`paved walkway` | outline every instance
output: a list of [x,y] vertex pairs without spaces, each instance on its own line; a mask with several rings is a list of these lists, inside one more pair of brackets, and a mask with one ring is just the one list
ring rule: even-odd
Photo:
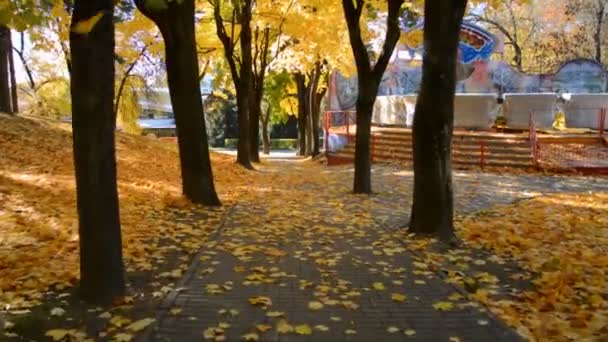
[[[267,341],[391,341],[414,340],[439,341],[519,341],[519,336],[491,315],[480,305],[462,298],[463,291],[446,282],[443,271],[416,250],[414,240],[403,240],[395,228],[406,222],[410,204],[411,173],[387,167],[376,167],[374,171],[374,188],[378,193],[372,197],[348,195],[353,172],[347,168],[307,168],[296,162],[283,162],[277,169],[292,168],[286,177],[277,172],[275,188],[269,185],[267,198],[237,203],[230,210],[217,239],[202,247],[186,275],[158,312],[157,324],[144,339],[154,341],[200,341],[204,339],[234,341],[245,339]],[[606,182],[591,179],[532,176],[505,176],[465,173],[456,173],[454,177],[456,193],[457,212],[462,214],[477,211],[498,203],[506,203],[547,192],[608,190]]]

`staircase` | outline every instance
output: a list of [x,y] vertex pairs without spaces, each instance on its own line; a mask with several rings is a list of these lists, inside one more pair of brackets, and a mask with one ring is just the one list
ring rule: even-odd
[[[482,168],[534,168],[529,140],[526,134],[513,134],[482,132],[455,131],[453,135],[452,156],[452,163],[454,167],[459,169]],[[412,140],[411,129],[400,128],[374,127],[372,131],[372,158],[374,163],[387,163],[396,162],[408,164],[412,162]],[[351,136],[348,144],[343,149],[328,154],[328,165],[334,165],[352,163],[355,149],[355,137]]]

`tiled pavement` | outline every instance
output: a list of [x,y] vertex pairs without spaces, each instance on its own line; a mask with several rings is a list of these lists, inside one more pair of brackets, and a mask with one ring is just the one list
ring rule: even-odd
[[[388,238],[385,231],[405,223],[410,199],[403,196],[411,184],[411,173],[402,173],[388,167],[377,167],[374,174],[377,193],[369,201],[353,196],[335,196],[350,185],[348,176],[336,185],[342,190],[318,196],[316,203],[293,197],[284,203],[236,204],[217,239],[202,248],[179,286],[183,287],[166,299],[158,314],[157,324],[144,338],[153,341],[202,341],[205,329],[221,326],[223,333],[216,334],[228,341],[239,341],[245,333],[257,332],[260,341],[371,341],[379,339],[386,341],[418,340],[423,341],[518,341],[520,337],[479,306],[460,300],[453,310],[439,311],[432,306],[456,293],[456,288],[444,281],[439,273],[420,268],[421,259],[414,253]],[[506,203],[547,192],[608,190],[607,182],[601,179],[549,177],[531,175],[503,176],[484,174],[456,173],[454,177],[458,213],[474,212],[498,203]],[[275,327],[282,318],[294,327],[305,324],[312,328],[312,335],[280,334]],[[267,308],[251,305],[249,299],[258,296],[268,296],[273,302]],[[325,187],[321,184],[301,182],[302,192],[324,191]],[[319,311],[307,307],[312,300],[326,303]],[[391,301],[392,292],[408,296],[404,302]],[[266,333],[256,331],[256,324],[272,326]],[[394,187],[394,181],[382,181],[392,177],[402,181],[400,187]],[[282,317],[268,317],[267,312],[279,311]],[[349,170],[337,169],[333,172],[349,174]],[[320,331],[316,325],[326,326],[329,331]],[[399,332],[389,333],[389,327],[399,328]],[[373,288],[375,283],[382,283],[384,289]]]

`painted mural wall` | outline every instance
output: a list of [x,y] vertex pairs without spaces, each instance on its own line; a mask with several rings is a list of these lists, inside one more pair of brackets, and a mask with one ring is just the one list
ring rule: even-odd
[[[497,94],[512,93],[541,93],[545,92],[568,93],[602,93],[607,92],[608,75],[601,65],[592,60],[578,59],[566,63],[554,74],[529,75],[520,73],[505,63],[498,61],[476,61],[472,63],[474,70],[470,77],[457,83],[457,93],[493,93]],[[395,63],[386,72],[381,83],[378,96],[409,95],[416,94],[420,86],[422,75],[422,68]],[[346,110],[354,108],[357,95],[357,77],[348,78],[336,73],[332,80],[331,104],[333,110]]]
[[[601,65],[592,60],[578,59],[564,63],[555,74],[538,74],[534,75],[522,74],[504,62],[491,60],[491,55],[500,49],[500,40],[481,27],[468,23],[462,23],[459,47],[459,59],[457,67],[457,93],[537,93],[548,92],[571,93],[602,93],[607,91],[608,75]],[[405,43],[398,46],[390,64],[385,73],[378,92],[379,96],[390,96],[411,95],[417,93],[422,79],[421,57],[423,53],[422,38],[422,23],[408,31],[404,31]],[[347,110],[354,109],[357,95],[357,77],[347,78],[337,73],[333,76],[330,88],[330,110]]]

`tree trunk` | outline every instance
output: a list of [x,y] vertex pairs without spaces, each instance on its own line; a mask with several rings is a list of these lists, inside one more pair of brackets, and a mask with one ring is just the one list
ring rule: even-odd
[[307,99],[306,84],[305,75],[298,73],[294,75],[297,86],[298,106],[298,155],[302,156],[306,156],[306,135],[307,131],[306,128],[308,120],[307,117],[308,112],[307,107]]
[[262,127],[263,149],[263,153],[267,155],[270,154],[271,147],[271,143],[270,138],[268,126],[270,121],[271,109],[269,105],[262,119]]
[[596,14],[596,21],[597,19],[594,35],[595,54],[595,58],[598,63],[602,64],[602,47],[603,43],[602,38],[602,28],[604,20],[605,10],[605,5],[602,0],[598,0],[597,5],[598,3],[598,11]]
[[73,61],[71,80],[73,140],[74,158],[77,192],[77,204],[79,220],[80,252],[80,297],[87,302],[107,304],[124,293],[125,289],[117,188],[114,133],[116,120],[113,110],[114,82],[114,26],[112,17],[114,4],[112,0],[76,0],[72,20],[72,26],[103,11],[103,16],[88,34],[80,34],[70,31],[70,44]]
[[8,61],[8,56],[11,52],[9,49],[10,29],[5,26],[0,26],[0,112],[12,113],[11,97],[10,90],[9,79],[10,75]]
[[[251,113],[249,109],[252,102],[253,84],[252,65],[253,61],[252,50],[252,34],[251,27],[252,5],[252,0],[243,0],[243,4],[241,14],[241,31],[240,36],[241,58],[240,83],[241,91],[236,94],[242,98],[239,104],[239,136],[237,156],[237,162],[249,169],[253,169],[251,162],[251,146],[253,138],[249,133],[250,127]],[[255,137],[259,136],[256,133]]]
[[311,114],[310,97],[311,99],[309,88],[310,90],[310,85],[307,90],[308,96],[307,94],[307,98],[306,111],[307,111],[306,118],[307,118],[306,125],[306,130],[305,134],[306,138],[306,143],[305,156],[312,156],[313,152],[313,142],[314,138],[313,133],[313,119]]
[[319,92],[315,92],[315,98],[312,104],[313,106],[311,112],[313,119],[313,134],[314,138],[313,143],[313,156],[320,154],[320,143],[319,138],[320,132],[320,128],[319,124],[320,122],[321,104],[326,92],[326,88]]
[[18,113],[19,111],[18,98],[15,68],[14,61],[12,39],[11,31],[9,28],[8,35],[8,50],[7,48],[8,54],[8,59],[10,78],[11,87],[10,91],[11,91],[12,113]]
[[404,0],[387,0],[388,6],[387,27],[382,51],[375,64],[372,66],[367,47],[363,41],[360,26],[362,12],[365,1],[357,1],[356,5],[352,0],[343,0],[342,4],[349,32],[349,39],[357,67],[358,85],[359,91],[356,104],[357,116],[357,130],[356,135],[355,158],[354,193],[371,193],[371,162],[370,143],[372,111],[382,77],[387,67],[401,33],[399,26],[399,14]]
[[259,149],[259,132],[260,128],[261,108],[261,102],[262,94],[259,92],[264,91],[261,89],[254,89],[252,96],[252,103],[250,109],[249,123],[250,149],[250,157],[252,162],[258,163],[260,162]]
[[183,193],[187,198],[195,203],[207,205],[221,205],[214,187],[200,86],[198,79],[199,72],[194,31],[194,0],[173,1],[169,3],[167,9],[159,12],[151,12],[145,7],[144,0],[138,0],[137,4],[144,14],[154,21],[159,28],[165,42],[166,66],[170,96],[176,122],[181,169]]
[[416,107],[414,121],[413,136],[414,185],[413,203],[410,226],[411,231],[418,233],[438,234],[443,241],[450,241],[454,240],[453,224],[453,203],[451,161],[451,148],[453,127],[454,93],[455,93],[457,52],[460,28],[467,0],[444,1],[440,0],[426,0],[425,8],[424,41],[427,42],[423,61],[423,74],[421,88]]
[[[355,159],[354,163],[355,167],[354,184],[354,193],[364,193],[368,194],[372,193],[371,182],[371,122],[374,103],[379,87],[362,80],[359,84],[359,93],[356,105],[356,121],[357,127],[356,131],[355,154]],[[365,80],[372,77],[368,76],[359,79]]]
[[27,76],[29,85],[32,91],[36,89],[36,84],[34,80],[31,68],[29,67],[27,59],[25,58],[24,51],[24,36],[25,36],[24,32],[20,32],[20,48],[18,51],[15,47],[13,50],[18,53],[17,54],[19,57]]

